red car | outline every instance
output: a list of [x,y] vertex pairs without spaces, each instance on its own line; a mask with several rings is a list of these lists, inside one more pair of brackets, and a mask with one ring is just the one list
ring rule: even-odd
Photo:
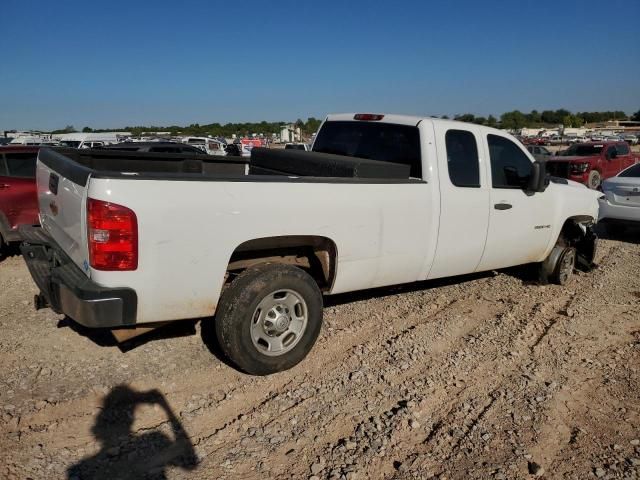
[[604,179],[616,176],[619,172],[636,163],[640,162],[640,158],[634,155],[626,142],[592,142],[588,143],[577,143],[572,145],[557,156],[550,157],[546,164],[547,172],[554,176],[565,178],[582,183],[593,189],[598,189]]
[[35,178],[36,160],[39,147],[27,146],[2,146],[0,150],[0,249],[7,243],[20,240],[16,226],[23,224],[35,225],[39,223],[38,216],[38,207]]

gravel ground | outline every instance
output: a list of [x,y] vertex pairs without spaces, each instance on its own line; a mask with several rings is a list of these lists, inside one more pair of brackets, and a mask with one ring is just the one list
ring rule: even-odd
[[105,332],[88,331],[47,310],[34,311],[31,302],[35,289],[20,256],[0,261],[0,478],[32,479],[73,478],[220,478],[401,479],[640,478],[640,232],[631,232],[626,238],[601,241],[597,271],[577,275],[567,287],[535,285],[524,268],[329,298],[322,335],[308,358],[290,371],[266,377],[249,377],[226,365],[209,339],[210,322],[186,323],[155,332],[123,352]]

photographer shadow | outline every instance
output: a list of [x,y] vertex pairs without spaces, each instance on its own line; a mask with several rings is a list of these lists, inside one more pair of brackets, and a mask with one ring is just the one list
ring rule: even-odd
[[[198,463],[193,446],[181,423],[171,409],[164,396],[157,390],[138,392],[126,386],[116,386],[104,399],[102,408],[91,431],[101,444],[101,450],[93,456],[85,458],[68,469],[68,480],[101,479],[165,479],[167,466],[175,466],[188,470],[194,470]],[[151,430],[145,428],[139,432],[133,431],[136,407],[140,405],[156,405],[163,409],[174,438],[162,432],[158,428]]]

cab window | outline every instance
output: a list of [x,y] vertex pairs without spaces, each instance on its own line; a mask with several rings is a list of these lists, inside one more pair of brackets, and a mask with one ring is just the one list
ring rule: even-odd
[[505,137],[489,134],[487,137],[489,147],[493,188],[518,189],[524,188],[527,184],[532,171],[532,164],[527,155],[513,142]]
[[445,140],[449,177],[453,185],[458,187],[473,188],[480,188],[480,181],[478,151],[475,137],[472,132],[463,130],[448,130],[445,135]]

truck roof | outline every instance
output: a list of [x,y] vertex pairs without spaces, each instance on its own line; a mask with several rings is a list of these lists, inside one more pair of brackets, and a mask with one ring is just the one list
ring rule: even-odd
[[[457,120],[447,119],[443,119],[435,117],[425,116],[418,116],[391,114],[386,114],[382,113],[378,114],[362,113],[340,113],[336,114],[329,114],[326,118],[327,121],[362,121],[354,117],[357,115],[367,115],[382,116],[382,119],[372,121],[379,121],[383,123],[388,123],[413,126],[417,126],[421,121],[426,120],[440,124],[448,124],[453,127],[457,125],[459,129],[461,125],[469,126],[469,122],[462,122]],[[488,131],[494,131],[501,134],[509,133],[506,131],[483,125],[476,125]]]

